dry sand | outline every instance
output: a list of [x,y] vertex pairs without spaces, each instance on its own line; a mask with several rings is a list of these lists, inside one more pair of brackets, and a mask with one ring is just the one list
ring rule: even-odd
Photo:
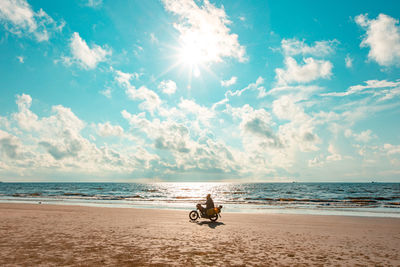
[[168,265],[191,266],[209,265],[216,266],[310,266],[400,266],[400,219],[332,216],[265,214],[254,214],[222,213],[222,218],[215,224],[203,219],[194,223],[189,221],[187,211],[116,208],[107,208],[34,204],[0,204],[0,266],[66,265],[161,266]]

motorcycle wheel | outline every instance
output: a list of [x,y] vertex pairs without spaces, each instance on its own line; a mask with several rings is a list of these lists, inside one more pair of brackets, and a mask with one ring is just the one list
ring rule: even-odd
[[198,219],[199,215],[197,211],[194,210],[190,212],[189,215],[190,220],[191,220],[193,221]]
[[214,222],[217,221],[218,217],[218,214],[215,214],[211,216],[210,219],[210,220]]

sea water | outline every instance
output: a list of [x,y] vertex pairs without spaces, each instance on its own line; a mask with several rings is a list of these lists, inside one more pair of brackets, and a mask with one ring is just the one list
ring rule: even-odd
[[205,202],[205,196],[210,193],[216,205],[224,205],[223,211],[228,212],[295,213],[306,214],[343,215],[390,217],[400,217],[400,183],[198,183],[191,183],[39,183],[0,183],[0,202],[39,203],[95,206],[116,207],[179,209],[189,210],[194,209],[196,204]]

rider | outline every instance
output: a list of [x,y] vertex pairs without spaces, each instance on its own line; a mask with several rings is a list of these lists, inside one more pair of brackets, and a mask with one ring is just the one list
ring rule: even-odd
[[199,210],[204,214],[206,210],[214,208],[214,203],[212,199],[210,194],[207,194],[206,199],[206,206],[205,208],[199,204],[198,205]]

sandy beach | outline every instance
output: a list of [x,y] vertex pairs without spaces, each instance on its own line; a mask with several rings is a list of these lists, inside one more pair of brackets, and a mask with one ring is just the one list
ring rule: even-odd
[[388,218],[300,215],[222,213],[222,217],[216,224],[203,219],[191,223],[188,218],[188,211],[183,211],[119,208],[108,208],[73,206],[28,204],[4,204],[0,205],[0,266],[22,266],[45,265],[62,266],[71,265],[158,266],[168,265],[187,266],[210,265],[215,266],[331,266],[400,266],[400,219]]

